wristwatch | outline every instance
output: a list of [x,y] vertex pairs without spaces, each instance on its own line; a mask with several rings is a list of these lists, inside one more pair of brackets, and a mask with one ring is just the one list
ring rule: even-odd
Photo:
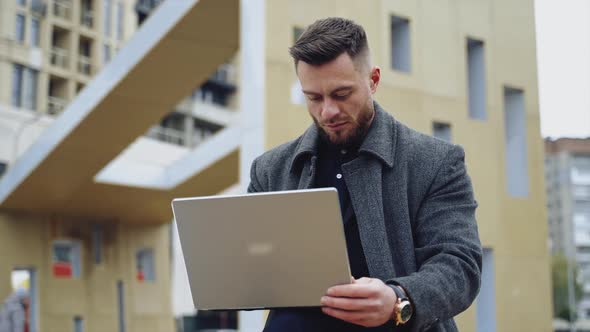
[[413,309],[409,299],[406,294],[404,290],[399,286],[395,285],[391,285],[391,286],[395,293],[397,297],[397,301],[394,305],[394,319],[396,326],[406,324],[411,318],[413,313]]

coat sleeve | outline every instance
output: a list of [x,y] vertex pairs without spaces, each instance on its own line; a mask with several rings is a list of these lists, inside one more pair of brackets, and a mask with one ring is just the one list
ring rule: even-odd
[[396,284],[404,288],[414,307],[414,313],[411,324],[411,331],[423,331],[440,322],[446,321],[468,308],[478,294],[480,286],[482,261],[482,251],[475,218],[476,203],[471,182],[465,167],[463,149],[455,145],[449,152],[442,163],[426,195],[421,204],[413,227],[416,259],[418,271],[408,276],[388,280],[388,284]]
[[246,192],[250,193],[263,192],[266,191],[263,189],[261,184],[258,178],[257,169],[257,164],[259,159],[257,157],[252,163],[250,171],[250,182]]

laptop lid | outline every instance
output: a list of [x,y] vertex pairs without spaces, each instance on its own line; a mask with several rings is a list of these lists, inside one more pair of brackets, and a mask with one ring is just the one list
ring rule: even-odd
[[251,194],[235,196],[221,196],[173,199],[172,205],[185,261],[194,304],[197,309],[246,309],[317,306],[328,288],[334,285],[351,283],[351,278],[344,232],[337,191],[333,188],[314,189]]

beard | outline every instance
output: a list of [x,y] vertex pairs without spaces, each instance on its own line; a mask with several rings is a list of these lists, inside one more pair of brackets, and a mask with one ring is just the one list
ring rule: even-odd
[[336,132],[331,135],[325,131],[316,118],[312,116],[312,118],[319,133],[320,138],[337,146],[343,148],[359,147],[364,139],[368,131],[373,119],[374,111],[371,101],[370,106],[368,105],[360,112],[356,122],[356,126],[349,131],[345,132]]

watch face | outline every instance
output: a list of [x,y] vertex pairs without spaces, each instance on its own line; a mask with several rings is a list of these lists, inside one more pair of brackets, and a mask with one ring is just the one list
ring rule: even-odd
[[400,317],[401,321],[405,323],[406,322],[411,318],[412,314],[412,308],[409,302],[406,302],[402,304],[400,310]]

